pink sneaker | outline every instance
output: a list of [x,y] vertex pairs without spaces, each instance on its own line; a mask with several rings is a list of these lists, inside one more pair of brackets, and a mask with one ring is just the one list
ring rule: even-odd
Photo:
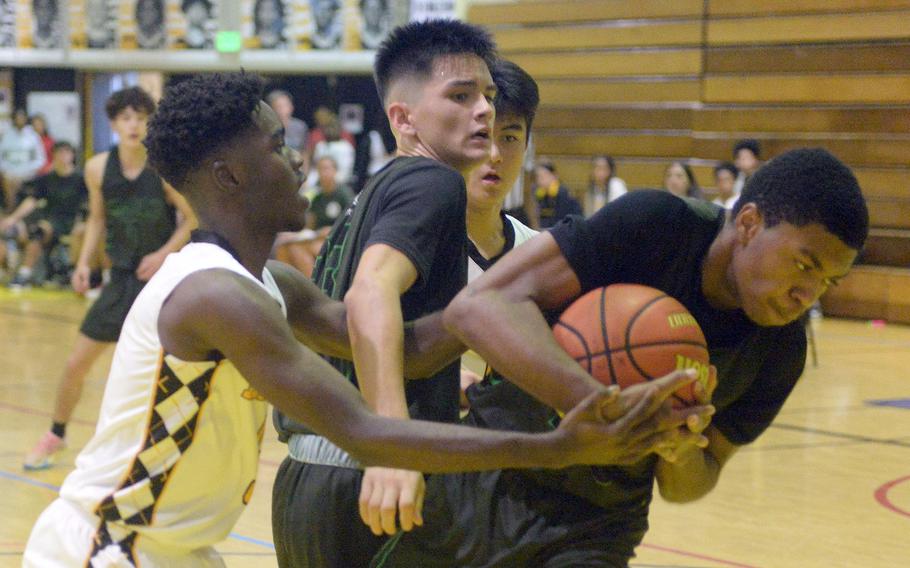
[[27,455],[24,462],[24,469],[29,470],[41,470],[46,469],[52,466],[54,461],[54,455],[66,447],[65,439],[59,437],[52,432],[47,431],[36,445]]

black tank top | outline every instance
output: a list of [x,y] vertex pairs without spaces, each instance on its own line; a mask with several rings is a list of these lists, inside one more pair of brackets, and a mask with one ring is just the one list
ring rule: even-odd
[[123,174],[117,146],[110,151],[103,175],[101,188],[106,210],[106,249],[114,268],[134,270],[144,256],[162,247],[170,238],[176,227],[175,209],[167,203],[161,178],[146,166],[135,180],[128,180]]

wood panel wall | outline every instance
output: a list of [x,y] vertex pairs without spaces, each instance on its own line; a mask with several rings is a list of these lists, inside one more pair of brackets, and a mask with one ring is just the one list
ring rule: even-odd
[[863,317],[884,316],[910,322],[907,302],[894,302],[910,281],[910,0],[520,0],[470,6],[469,20],[490,27],[504,56],[523,66],[539,81],[542,103],[534,129],[537,151],[554,159],[564,181],[577,192],[584,192],[593,155],[609,153],[617,160],[617,172],[631,188],[661,187],[664,167],[673,159],[689,160],[701,185],[711,191],[714,164],[730,158],[734,143],[741,138],[758,138],[767,158],[799,146],[825,146],[854,169],[867,198],[874,229],[863,257],[865,267],[825,300],[830,312]]

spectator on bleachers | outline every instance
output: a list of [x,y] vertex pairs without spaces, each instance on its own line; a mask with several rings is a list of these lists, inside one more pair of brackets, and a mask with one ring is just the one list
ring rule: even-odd
[[749,179],[761,165],[761,146],[759,141],[754,139],[741,139],[735,144],[733,152],[734,163],[739,172],[734,187],[734,192],[737,196],[741,194],[746,183]]
[[[32,284],[33,270],[42,253],[48,254],[60,241],[61,237],[71,232],[80,209],[86,200],[88,193],[82,173],[75,169],[75,149],[68,142],[57,142],[52,149],[52,171],[23,185],[24,198],[16,209],[8,216],[0,220],[0,233],[7,234],[14,233],[19,242],[27,241],[24,258],[15,276],[10,283],[10,287],[20,287]],[[4,262],[5,248],[0,244],[0,266]]]
[[285,144],[300,153],[304,161],[301,171],[305,173],[309,171],[309,156],[305,149],[309,130],[306,122],[293,116],[295,107],[290,93],[280,89],[274,89],[267,95],[266,100],[269,105],[276,113],[284,126],[285,134]]
[[5,209],[10,212],[16,204],[18,192],[24,182],[34,177],[45,163],[46,159],[43,143],[32,127],[28,125],[28,117],[24,109],[17,109],[14,114],[12,127],[6,130],[0,139],[0,171],[3,177],[3,186],[5,201]]
[[582,215],[582,208],[580,204],[572,195],[569,189],[560,182],[554,162],[542,157],[535,167],[536,188],[534,194],[537,202],[540,228],[545,229],[553,226],[566,216],[572,214]]
[[40,113],[35,113],[29,120],[31,126],[41,140],[46,154],[46,161],[37,174],[41,175],[49,173],[53,167],[52,163],[53,153],[53,149],[55,141],[49,134],[45,117]]
[[[352,178],[355,159],[355,148],[354,144],[343,138],[341,128],[337,118],[322,127],[324,139],[315,144],[312,163],[317,163],[322,157],[332,157],[337,167],[336,180],[338,184],[348,184],[352,182]],[[312,187],[318,183],[318,175],[311,174],[308,178],[308,185]]]
[[348,186],[337,181],[337,165],[331,156],[325,155],[316,162],[317,181],[316,192],[310,200],[311,204],[307,212],[307,228],[311,229],[324,236],[335,222],[350,205],[354,197]]
[[700,199],[704,198],[703,193],[695,177],[694,173],[689,165],[679,161],[674,161],[667,166],[664,173],[664,189],[675,195],[683,197],[690,197]]
[[605,205],[628,192],[625,182],[616,176],[615,162],[611,156],[602,155],[593,157],[589,188],[586,194],[584,215],[590,216]]
[[735,192],[735,183],[738,173],[736,166],[730,162],[723,162],[714,168],[715,186],[718,194],[712,202],[727,209],[731,209],[739,197],[739,194]]

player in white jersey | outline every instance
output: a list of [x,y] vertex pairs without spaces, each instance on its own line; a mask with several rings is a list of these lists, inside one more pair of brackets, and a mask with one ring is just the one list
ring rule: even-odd
[[[675,436],[691,411],[667,413],[664,398],[692,378],[682,376],[621,394],[607,389],[586,399],[555,434],[531,435],[380,418],[370,412],[355,388],[301,342],[337,356],[350,356],[343,304],[330,301],[300,274],[277,263],[265,264],[277,232],[301,230],[306,201],[298,196],[300,156],[285,147],[282,126],[275,112],[261,101],[262,79],[244,74],[198,76],[169,88],[152,122],[146,142],[150,164],[185,197],[198,215],[200,227],[185,250],[170,256],[133,305],[117,347],[95,436],[76,460],[76,470],[65,480],[60,497],[44,511],[33,529],[24,556],[24,566],[219,566],[224,564],[211,546],[226,536],[252,493],[268,398],[294,419],[304,422],[365,463],[439,471],[516,467],[551,467],[577,463],[609,463],[643,456]],[[414,324],[405,372],[418,377],[451,361],[463,348],[440,330],[438,313]]]

